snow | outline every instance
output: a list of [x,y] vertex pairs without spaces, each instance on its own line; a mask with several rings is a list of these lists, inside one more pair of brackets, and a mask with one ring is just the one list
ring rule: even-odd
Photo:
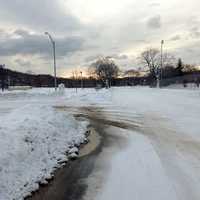
[[75,147],[71,148],[68,152],[69,154],[78,153],[78,151],[79,151],[77,147]]
[[73,152],[78,145],[84,142],[86,129],[88,124],[86,121],[78,122],[74,119],[74,117],[66,113],[57,111],[53,106],[55,101],[62,102],[62,96],[53,94],[53,91],[45,90],[39,90],[38,94],[34,89],[33,91],[21,92],[9,92],[1,95],[0,118],[1,121],[0,126],[0,178],[0,200],[22,199],[32,191],[38,189],[40,183],[46,183],[46,179],[51,178],[53,172],[56,168],[60,167],[63,162],[68,160],[67,151],[68,153],[72,147]]
[[185,89],[190,90],[199,90],[200,88],[196,86],[198,85],[195,83],[187,83],[187,87],[183,87],[185,86],[182,84],[172,84],[166,87],[166,88],[175,89],[182,89],[187,90]]
[[107,181],[102,191],[98,195],[95,199],[100,200],[105,199],[113,199],[117,200],[126,199],[136,199],[143,200],[150,199],[154,200],[157,199],[168,200],[172,200],[176,199],[176,193],[174,189],[170,183],[168,178],[165,174],[165,170],[163,169],[162,164],[158,156],[154,150],[149,140],[143,136],[129,131],[120,130],[120,133],[124,135],[130,142],[129,146],[112,157],[112,161],[110,170],[110,174],[108,176]]
[[[76,144],[84,142],[87,122],[77,122],[71,112],[59,112],[54,106],[66,106],[70,108],[75,108],[78,114],[80,107],[100,108],[104,119],[135,126],[125,129],[109,126],[108,132],[122,137],[128,142],[122,147],[116,142],[120,147],[120,151],[107,149],[103,150],[96,164],[101,163],[88,179],[88,189],[85,200],[94,199],[100,200],[119,199],[158,200],[162,199],[183,200],[200,200],[199,188],[200,182],[200,137],[199,130],[200,108],[200,91],[196,89],[156,89],[144,87],[124,87],[119,88],[104,89],[97,91],[93,89],[78,89],[77,94],[75,89],[67,89],[61,93],[55,93],[53,89],[34,89],[26,91],[16,91],[0,93],[0,149],[1,153],[0,158],[0,200],[21,199],[31,191],[38,188],[38,182],[44,182],[62,162],[68,159],[66,152],[77,153]],[[103,168],[102,174],[106,174],[104,181],[100,185],[98,180],[101,167],[109,163],[108,167]]]
[[[126,146],[117,151],[113,150],[112,147],[104,149],[100,157],[97,162],[97,167],[87,181],[89,186],[86,195],[84,199],[95,199],[100,200],[115,199],[160,200],[160,199],[185,200],[191,199],[196,200],[200,200],[199,184],[200,186],[200,137],[199,130],[200,108],[199,99],[200,101],[200,90],[159,89],[155,89],[136,87],[128,88],[112,88],[107,96],[107,103],[104,102],[101,108],[104,115],[105,119],[126,123],[133,125],[137,125],[137,128],[123,129],[111,127],[107,133],[113,132],[114,135],[123,135],[127,142]],[[115,145],[121,146],[117,140]],[[102,182],[100,181],[102,176],[104,177]],[[109,151],[113,152],[108,156]],[[97,106],[100,102],[95,102]],[[106,163],[104,168],[102,163]],[[101,173],[99,169],[103,168]],[[108,158],[105,158],[107,154]]]

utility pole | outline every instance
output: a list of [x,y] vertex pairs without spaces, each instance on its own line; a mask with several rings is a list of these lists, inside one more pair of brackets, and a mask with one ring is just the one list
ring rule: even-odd
[[45,36],[46,34],[49,38],[52,44],[53,49],[53,53],[54,65],[54,85],[56,91],[57,89],[57,81],[56,66],[56,47],[55,42],[52,37],[48,32],[45,32]]

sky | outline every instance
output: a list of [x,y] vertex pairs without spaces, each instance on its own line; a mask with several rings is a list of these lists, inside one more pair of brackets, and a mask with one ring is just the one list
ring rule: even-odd
[[57,66],[58,76],[71,76],[73,69],[85,71],[89,65],[101,56],[108,56],[112,57],[122,70],[138,68],[140,65],[138,58],[142,51],[149,47],[160,48],[160,41],[164,39],[164,50],[165,52],[174,54],[177,58],[181,57],[185,63],[200,65],[200,0],[103,0],[4,0],[0,0],[0,63],[5,64],[8,68],[24,72],[29,72],[47,74],[53,74],[52,47],[48,37],[43,33],[47,31],[52,35],[56,43]]

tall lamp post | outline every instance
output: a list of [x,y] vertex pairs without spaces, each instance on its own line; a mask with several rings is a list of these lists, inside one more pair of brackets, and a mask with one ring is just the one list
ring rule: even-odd
[[3,64],[4,65],[0,65],[0,78],[2,93],[5,89],[5,76],[6,74],[5,69],[5,65]]
[[161,64],[160,75],[160,79],[162,82],[163,70],[163,50],[164,40],[161,40]]
[[57,82],[56,67],[56,53],[55,46],[55,42],[52,37],[48,32],[45,32],[45,36],[46,35],[49,37],[50,41],[51,42],[53,47],[53,51],[54,65],[54,85],[56,91],[57,89]]

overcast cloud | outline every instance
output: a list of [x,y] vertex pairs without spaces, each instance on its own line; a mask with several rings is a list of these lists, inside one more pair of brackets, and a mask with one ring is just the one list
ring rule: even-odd
[[6,64],[9,68],[22,71],[32,71],[36,73],[52,73],[52,52],[51,45],[48,39],[44,34],[45,31],[50,32],[56,41],[58,70],[59,75],[64,76],[68,74],[75,67],[87,67],[91,61],[100,56],[112,56],[122,69],[138,68],[137,58],[141,51],[149,46],[159,48],[161,39],[165,39],[165,51],[174,53],[178,57],[182,57],[185,62],[200,65],[200,31],[200,16],[199,12],[200,0],[122,0],[38,0],[0,0],[0,55],[1,63]]

